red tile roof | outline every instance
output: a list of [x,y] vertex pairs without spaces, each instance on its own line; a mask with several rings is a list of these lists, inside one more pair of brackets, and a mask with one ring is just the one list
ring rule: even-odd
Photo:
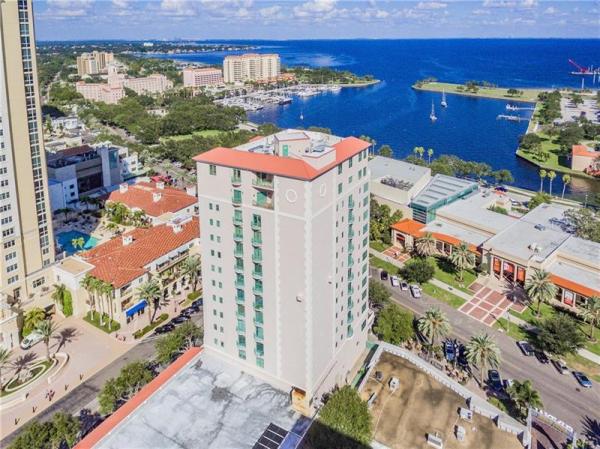
[[348,137],[333,145],[336,153],[336,161],[320,169],[316,169],[304,160],[291,157],[282,157],[274,155],[254,153],[222,147],[218,147],[196,156],[194,160],[198,162],[248,170],[304,180],[312,180],[325,173],[351,157],[368,148],[370,143],[354,137]]
[[[427,233],[424,229],[426,227],[423,223],[410,219],[404,219],[391,225],[391,228],[397,231],[411,236],[417,239],[422,237]],[[433,238],[439,241],[445,242],[454,246],[460,245],[462,241],[452,236],[446,234],[435,232],[430,232]],[[471,252],[479,252],[475,245],[467,243],[468,247]]]
[[172,226],[165,224],[149,228],[138,228],[123,235],[133,237],[133,242],[124,246],[122,237],[116,237],[88,251],[81,253],[81,257],[95,267],[89,274],[113,285],[114,288],[119,288],[139,277],[148,270],[144,267],[159,258],[199,237],[199,219],[195,217],[182,225],[181,231],[175,233]]
[[590,158],[594,158],[600,156],[600,152],[589,149],[584,145],[573,145],[572,148],[572,155],[575,156],[581,156]]
[[[144,182],[140,182],[136,184],[128,186],[127,191],[123,192],[116,190],[111,193],[106,201],[122,203],[131,209],[136,208],[142,209],[149,216],[156,217],[169,212],[174,213],[191,206],[195,204],[197,200],[194,196],[188,195],[186,191],[169,187],[162,189],[156,188],[156,183]],[[155,192],[160,193],[161,197],[158,201],[154,202],[153,195]]]
[[586,297],[600,296],[600,292],[596,290],[586,286],[577,283],[568,279],[552,274],[550,276],[551,281],[556,285],[574,292]]

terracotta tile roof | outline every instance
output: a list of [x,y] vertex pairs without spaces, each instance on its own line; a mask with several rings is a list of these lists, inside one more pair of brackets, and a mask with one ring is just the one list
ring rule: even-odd
[[94,269],[88,274],[111,284],[116,288],[120,288],[143,274],[147,271],[145,266],[162,256],[198,238],[200,234],[198,217],[195,217],[182,225],[182,230],[176,233],[171,225],[165,224],[149,228],[138,228],[123,235],[133,237],[133,242],[124,246],[122,236],[115,238],[79,255],[86,261],[94,265]]
[[596,296],[600,296],[600,291],[596,290],[561,277],[551,273],[550,278],[553,283],[558,286],[572,291],[586,297]]
[[[424,224],[411,219],[404,219],[391,225],[391,228],[399,232],[410,235],[417,239],[422,237],[427,233],[422,229],[426,228]],[[460,246],[461,240],[449,235],[435,232],[431,232],[431,235],[437,240],[448,243],[454,246]],[[479,252],[475,245],[467,243],[468,247],[471,252]]]
[[584,145],[573,145],[572,148],[572,155],[575,156],[581,156],[585,157],[594,158],[600,156],[600,152],[588,149],[589,148]]
[[349,158],[368,148],[370,143],[354,137],[348,137],[333,145],[336,153],[336,161],[318,170],[303,160],[291,157],[282,157],[274,155],[255,153],[223,147],[218,147],[196,156],[194,160],[199,162],[265,173],[304,180],[312,180],[325,173]]
[[[116,190],[110,193],[107,200],[111,202],[118,202],[124,204],[129,208],[138,208],[144,210],[147,215],[153,217],[157,217],[169,212],[174,213],[191,206],[195,204],[197,200],[194,196],[188,195],[186,191],[169,187],[162,189],[157,188],[155,183],[143,182],[136,183],[138,184],[128,186],[127,191],[123,192]],[[155,192],[160,193],[161,197],[158,201],[154,202],[153,195]]]

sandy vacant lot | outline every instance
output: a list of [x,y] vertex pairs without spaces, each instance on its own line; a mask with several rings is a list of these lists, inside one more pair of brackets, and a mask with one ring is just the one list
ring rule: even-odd
[[[371,408],[375,431],[375,440],[393,449],[411,449],[430,448],[426,441],[426,434],[436,432],[443,440],[445,449],[523,449],[516,436],[500,430],[496,426],[491,420],[475,414],[471,423],[461,420],[458,414],[458,408],[467,406],[465,400],[430,377],[409,362],[385,351],[362,392],[362,396],[366,401],[374,392],[378,395]],[[458,441],[454,434],[457,423],[466,429],[466,437],[464,441]],[[392,375],[400,380],[400,386],[393,394],[387,385]],[[374,377],[376,371],[382,371],[383,380],[380,384]]]

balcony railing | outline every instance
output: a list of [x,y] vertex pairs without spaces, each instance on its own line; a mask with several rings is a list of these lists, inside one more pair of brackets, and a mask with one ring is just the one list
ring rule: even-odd
[[236,326],[236,331],[239,333],[244,333],[246,332],[246,328],[244,323],[238,323]]
[[262,326],[264,325],[264,321],[262,320],[263,319],[259,320],[255,318],[254,321],[255,326],[263,327]]
[[239,233],[234,233],[233,238],[234,241],[238,242],[242,242],[243,240],[243,234]]
[[232,199],[232,204],[235,206],[240,206],[242,203],[242,198],[240,197],[233,196]]
[[347,318],[347,323],[350,324],[354,321],[354,318],[352,313],[348,313]]
[[253,290],[253,294],[258,295],[262,295],[263,293],[263,287],[261,286],[254,286],[252,292]]
[[262,244],[262,237],[258,237],[254,236],[251,240],[252,244],[256,246]]
[[258,301],[257,299],[255,302],[254,300],[253,306],[255,310],[263,310],[264,304],[262,300]]
[[355,203],[353,199],[349,199],[348,203],[348,207],[351,209],[353,209],[355,207]]
[[243,221],[241,217],[236,217],[234,214],[233,221],[234,225],[243,225]]
[[241,265],[235,264],[234,266],[234,270],[236,273],[243,274],[244,272],[244,268],[243,264]]
[[255,349],[255,352],[254,350],[256,356],[261,358],[264,357],[264,349],[261,351],[257,349]]
[[352,267],[354,264],[354,260],[350,255],[348,258],[348,267]]
[[353,229],[349,229],[348,234],[348,238],[353,238],[355,235],[355,233]]
[[234,249],[234,256],[237,257],[243,257],[243,249]]
[[247,348],[246,347],[246,343],[247,342],[243,341],[238,340],[236,343],[238,348],[243,349]]
[[236,303],[239,304],[245,304],[245,299],[244,297],[240,297],[236,296]]
[[242,279],[236,279],[234,284],[236,288],[244,289],[244,280]]
[[251,228],[254,230],[261,230],[261,222],[252,222],[251,224]]
[[252,183],[254,187],[256,187],[262,189],[273,190],[274,186],[273,184],[273,180],[267,180],[259,178],[255,178]]
[[259,342],[263,342],[264,340],[264,334],[260,334],[255,332],[254,335],[254,337],[255,341]]
[[348,217],[348,222],[349,224],[353,224],[355,222],[355,218],[354,214],[349,214]]
[[262,270],[260,271],[253,270],[252,272],[252,276],[259,279],[262,278],[263,274]]
[[231,178],[231,182],[234,186],[238,186],[241,185],[241,177],[239,176],[233,175]]
[[253,203],[254,206],[272,210],[274,209],[274,202],[272,201],[261,201],[261,202],[254,200]]
[[255,262],[259,263],[262,262],[262,253],[253,253],[252,256],[252,261]]

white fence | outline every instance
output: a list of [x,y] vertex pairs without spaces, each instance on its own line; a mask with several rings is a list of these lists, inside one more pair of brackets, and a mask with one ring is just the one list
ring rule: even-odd
[[384,342],[380,342],[377,350],[370,361],[366,374],[358,386],[359,392],[363,388],[373,369],[379,360],[382,353],[385,351],[407,360],[418,367],[421,370],[466,400],[470,410],[494,421],[499,429],[513,434],[519,437],[524,447],[528,447],[530,443],[530,433],[526,426],[506,414],[482,398],[476,395],[465,387],[449,377],[442,371],[432,365],[415,354],[403,348]]

